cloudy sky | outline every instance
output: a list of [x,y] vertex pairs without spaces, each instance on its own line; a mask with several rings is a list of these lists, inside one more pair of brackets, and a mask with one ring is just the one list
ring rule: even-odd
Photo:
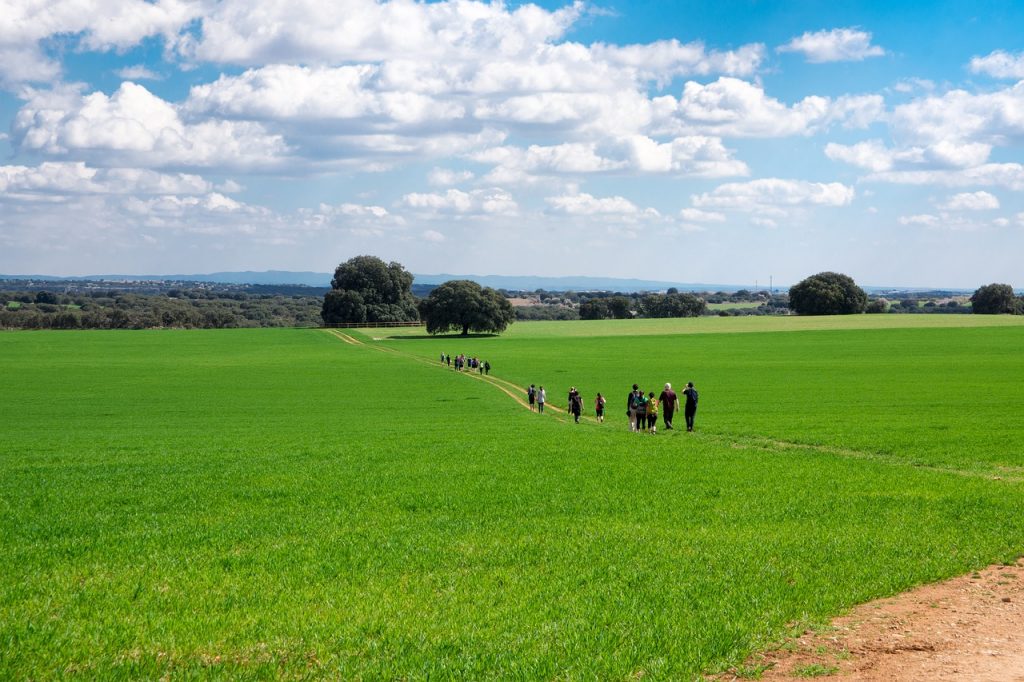
[[499,2],[380,0],[0,0],[0,272],[12,274],[197,273],[226,270],[329,270],[354,254],[373,253],[420,273],[612,276],[738,284],[791,283],[821,270],[841,270],[866,285],[975,287],[994,280],[1024,287],[1024,3],[1011,0],[844,2],[741,0],[691,1]]

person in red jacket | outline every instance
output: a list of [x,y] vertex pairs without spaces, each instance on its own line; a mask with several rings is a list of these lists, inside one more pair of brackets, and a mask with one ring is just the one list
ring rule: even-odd
[[673,428],[672,424],[674,412],[678,409],[678,396],[672,389],[670,383],[666,383],[663,390],[659,396],[658,400],[661,406],[663,423],[666,430],[670,430]]

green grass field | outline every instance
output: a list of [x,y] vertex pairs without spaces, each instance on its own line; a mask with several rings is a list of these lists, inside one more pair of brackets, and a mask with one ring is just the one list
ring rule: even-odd
[[[726,668],[804,624],[818,624],[854,604],[1024,553],[1022,372],[1024,327],[1011,317],[862,316],[825,320],[753,318],[514,325],[504,337],[423,339],[376,329],[350,333],[365,344],[353,346],[322,330],[268,330],[8,333],[0,335],[5,380],[0,399],[0,563],[0,679],[112,678],[569,679],[691,679]],[[551,402],[563,407],[569,384],[582,388],[588,410],[598,389],[609,396],[609,421],[574,425],[560,413],[531,414],[491,384],[441,368],[435,358],[441,351],[486,357],[500,379],[547,385]],[[697,433],[630,434],[622,412],[630,383],[652,389],[692,379],[702,391]]]

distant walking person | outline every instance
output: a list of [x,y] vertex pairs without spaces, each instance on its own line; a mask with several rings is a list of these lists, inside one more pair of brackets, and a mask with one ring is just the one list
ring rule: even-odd
[[694,431],[694,421],[698,403],[698,392],[694,387],[692,382],[687,382],[687,388],[682,392],[686,399],[684,413],[688,432]]
[[678,409],[678,397],[671,387],[671,383],[666,383],[658,399],[661,406],[663,422],[666,430],[671,430],[674,412]]
[[531,411],[535,410],[535,407],[537,395],[537,391],[534,384],[531,384],[527,390],[528,401],[529,403],[529,407]]
[[575,387],[572,387],[568,396],[568,411],[573,415],[575,423],[579,424],[580,417],[582,410],[582,397]]
[[450,354],[446,354],[445,357],[445,361],[448,367],[450,368],[452,363]]
[[440,360],[441,364],[444,364],[445,362],[445,353],[442,352],[440,355]]
[[658,414],[658,410],[659,406],[658,401],[655,397],[653,390],[649,394],[647,404],[647,427],[651,434],[656,433],[656,425]]
[[543,413],[546,400],[546,392],[543,386],[540,386],[537,392],[537,404],[539,413]]
[[643,391],[639,389],[638,394],[634,402],[635,406],[635,411],[636,431],[642,433],[646,431],[647,409],[647,399]]
[[489,361],[484,361],[483,366],[484,371],[485,375],[489,375],[489,372],[491,368]]
[[627,398],[627,413],[630,423],[631,431],[637,431],[637,413],[636,411],[638,399],[643,395],[637,384],[633,384],[632,389]]
[[599,391],[595,400],[595,416],[599,422],[603,422],[606,400]]

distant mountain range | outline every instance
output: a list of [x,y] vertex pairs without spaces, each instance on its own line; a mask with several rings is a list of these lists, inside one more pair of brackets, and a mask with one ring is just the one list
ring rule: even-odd
[[[731,292],[743,289],[754,289],[752,285],[671,282],[667,281],[581,276],[548,277],[528,276],[430,274],[414,274],[414,285],[432,286],[454,279],[468,279],[493,288],[510,290],[531,291],[542,289],[549,291],[617,291],[621,292],[660,291],[673,287],[681,291],[720,291]],[[198,282],[224,284],[303,285],[321,289],[329,287],[333,274],[304,271],[271,271],[220,272],[205,274],[133,275],[92,275],[77,277],[63,277],[43,275],[0,275],[0,280],[11,279],[45,281],[84,280],[112,282],[165,281]],[[936,291],[936,288],[863,286],[870,293]],[[952,288],[940,291],[968,293],[974,290]],[[775,285],[775,291],[788,290],[788,285]],[[758,290],[768,289],[765,282],[758,282]]]

